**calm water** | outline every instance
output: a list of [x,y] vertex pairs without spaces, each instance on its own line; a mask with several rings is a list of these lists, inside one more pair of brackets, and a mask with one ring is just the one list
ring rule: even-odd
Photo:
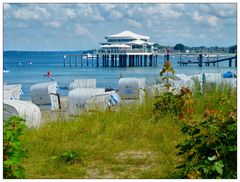
[[[63,52],[57,52],[53,53],[47,52],[5,52],[4,57],[3,66],[11,72],[3,73],[3,78],[5,83],[10,84],[22,84],[22,88],[24,93],[25,94],[20,97],[24,100],[30,99],[29,91],[31,86],[36,83],[43,82],[48,82],[52,80],[43,75],[46,74],[49,68],[51,72],[51,77],[54,77],[60,87],[60,88],[68,86],[70,82],[74,79],[87,78],[95,78],[97,81],[97,87],[101,87],[105,88],[109,87],[114,88],[118,88],[118,83],[120,75],[120,71],[124,77],[145,77],[148,83],[152,83],[157,76],[158,76],[163,64],[163,57],[161,56],[158,57],[158,67],[145,67],[123,68],[103,68],[100,64],[100,67],[92,67],[92,63],[90,59],[89,66],[84,65],[82,68],[79,63],[78,67],[66,65],[66,67],[63,66]],[[203,71],[209,72],[213,72],[222,71],[220,72],[231,71],[236,72],[236,68],[233,67],[231,68],[228,67],[228,62],[219,63],[219,67],[213,67],[213,66],[200,68],[196,65],[182,66],[180,67],[177,63],[179,56],[173,57],[175,58],[169,57],[177,73],[192,74],[196,73],[200,73]],[[68,89],[60,89],[58,94],[66,96],[68,93]],[[183,60],[196,60],[196,57],[182,57]],[[18,65],[20,61],[22,64]],[[30,60],[32,64],[29,64]]]

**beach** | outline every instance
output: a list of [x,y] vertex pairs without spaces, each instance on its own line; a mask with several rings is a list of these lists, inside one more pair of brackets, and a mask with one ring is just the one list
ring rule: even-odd
[[[63,54],[65,53],[59,52],[5,52],[3,64],[5,68],[9,69],[9,72],[3,74],[3,79],[4,83],[11,84],[22,84],[22,89],[24,93],[21,97],[21,99],[26,100],[30,100],[30,87],[34,84],[44,82],[51,82],[52,77],[58,84],[59,88],[58,93],[62,96],[68,96],[68,90],[67,88],[71,82],[75,79],[96,79],[96,83],[98,88],[111,88],[118,89],[118,84],[121,74],[123,78],[131,77],[135,77],[139,78],[146,77],[146,84],[151,84],[155,82],[156,78],[158,78],[163,65],[164,60],[163,56],[158,56],[158,66],[152,67],[128,67],[122,68],[114,67],[116,68],[106,67],[96,67],[96,65],[89,64],[89,66],[84,65],[82,66],[78,65],[78,67],[66,65],[66,67],[63,66]],[[180,61],[178,56],[172,57],[170,55],[170,60],[176,72],[176,73],[193,74],[205,72],[219,72],[223,73],[227,71],[231,71],[236,73],[236,67],[228,67],[228,63],[226,62],[219,63],[219,66],[215,66],[205,67],[207,66],[199,67],[196,65],[181,66],[176,62]],[[47,74],[48,70],[50,70],[51,77],[43,76]],[[197,60],[197,57],[193,57],[192,60]],[[181,59],[186,60],[190,58],[183,58]],[[30,60],[32,64],[28,64]]]

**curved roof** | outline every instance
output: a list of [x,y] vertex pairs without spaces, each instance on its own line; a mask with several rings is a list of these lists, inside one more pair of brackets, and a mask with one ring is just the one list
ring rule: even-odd
[[141,40],[133,40],[135,41],[128,42],[128,44],[134,45],[138,45],[147,44],[149,43]]
[[150,37],[138,34],[136,34],[130,31],[123,31],[123,32],[113,35],[109,35],[104,38],[127,38],[142,39],[149,39]]
[[99,47],[106,48],[118,47],[123,48],[130,48],[131,46],[124,44],[114,44],[110,45],[103,45]]

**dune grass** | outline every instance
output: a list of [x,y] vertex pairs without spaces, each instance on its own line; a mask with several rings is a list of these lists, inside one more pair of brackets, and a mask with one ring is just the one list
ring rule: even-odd
[[[121,107],[118,112],[97,112],[89,114],[84,114],[78,117],[70,117],[68,121],[64,121],[60,119],[44,124],[41,128],[28,130],[22,138],[23,143],[28,152],[28,157],[24,162],[24,166],[26,170],[26,178],[177,178],[175,171],[175,146],[181,137],[178,122],[174,120],[171,116],[167,116],[160,121],[156,121],[152,111],[153,99],[140,106],[136,105],[126,106]],[[74,151],[80,155],[81,160],[72,164],[57,160],[51,159],[70,151]]]
[[[26,178],[63,178],[67,179],[82,178],[156,178],[164,179],[169,178],[180,178],[180,172],[176,168],[178,158],[176,155],[177,151],[175,146],[185,138],[180,131],[180,123],[177,118],[168,114],[158,120],[152,110],[155,99],[147,99],[145,103],[141,105],[135,105],[121,106],[116,113],[115,111],[86,113],[76,117],[71,117],[48,122],[38,129],[30,129],[25,132],[21,139],[24,147],[27,151],[28,155],[23,164],[26,171]],[[200,117],[206,108],[222,109],[228,110],[228,107],[236,107],[236,90],[229,89],[228,87],[211,88],[206,94],[194,94],[195,101],[194,108],[197,110],[196,115]],[[221,104],[223,98],[229,101],[227,106]]]

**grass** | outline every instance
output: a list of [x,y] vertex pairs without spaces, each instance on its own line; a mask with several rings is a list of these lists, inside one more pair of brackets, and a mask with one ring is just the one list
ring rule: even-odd
[[[28,155],[23,164],[26,171],[26,178],[36,178],[40,179],[59,178],[71,179],[78,178],[156,178],[164,179],[175,178],[180,178],[180,173],[176,168],[178,158],[176,155],[177,152],[175,147],[184,137],[180,131],[180,123],[176,118],[170,115],[166,115],[157,121],[152,110],[155,100],[149,98],[145,103],[139,106],[135,105],[123,106],[119,108],[118,112],[96,112],[89,114],[85,113],[78,117],[70,117],[66,119],[59,118],[54,121],[50,121],[46,123],[40,128],[27,130],[21,139],[24,147],[27,151]],[[228,87],[216,87],[208,90],[207,94],[194,96],[195,102],[194,106],[197,111],[196,115],[200,117],[206,108],[222,109],[227,112],[230,107],[236,107],[236,90],[229,89]],[[230,105],[221,105],[222,99],[227,99]]]

